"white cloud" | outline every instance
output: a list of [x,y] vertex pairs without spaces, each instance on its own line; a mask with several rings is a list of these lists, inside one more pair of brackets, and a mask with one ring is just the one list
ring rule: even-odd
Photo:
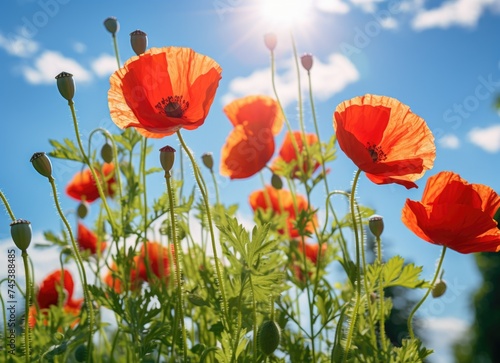
[[477,127],[472,129],[468,134],[469,141],[478,146],[484,150],[491,153],[495,153],[500,151],[500,125],[493,125],[493,126],[482,128]]
[[386,29],[397,29],[398,27],[398,21],[393,17],[386,17],[388,18],[383,18],[380,22],[381,26]]
[[89,82],[92,78],[92,74],[84,68],[74,59],[64,57],[61,53],[53,51],[44,51],[34,62],[33,67],[26,66],[22,68],[22,72],[25,78],[29,83],[36,84],[49,84],[55,82],[54,80],[55,76],[64,71],[73,74],[74,78],[77,82]]
[[437,27],[443,28],[447,28],[454,25],[470,27],[474,27],[477,23],[482,14],[486,11],[489,6],[492,8],[498,0],[449,0],[438,7],[428,10],[420,10],[413,20],[412,25],[415,30],[420,30]]
[[[330,55],[325,64],[315,57],[311,73],[313,89],[315,96],[320,100],[326,100],[342,90],[348,85],[359,79],[359,73],[349,59],[342,55],[334,53]],[[260,69],[255,71],[247,77],[239,77],[232,80],[229,85],[229,93],[225,94],[222,99],[223,103],[226,104],[237,98],[253,94],[263,94],[273,96],[271,77],[271,68]],[[283,67],[279,69],[275,77],[276,87],[281,101],[284,107],[297,99],[297,83],[295,65],[294,59],[290,59],[280,62]],[[307,77],[305,71],[301,68],[302,72],[301,76],[304,81]],[[307,82],[303,81],[304,90]]]
[[425,333],[425,341],[427,347],[434,350],[434,354],[432,355],[433,361],[443,363],[454,363],[452,348],[453,344],[466,333],[468,326],[464,320],[452,317],[443,317],[441,318],[427,318],[420,322],[422,329]]
[[460,144],[460,140],[459,139],[456,135],[448,134],[449,135],[445,135],[438,140],[439,144],[444,148],[451,149],[455,149],[459,148]]
[[372,13],[375,12],[377,8],[377,4],[385,0],[350,0],[352,1],[350,2],[359,7],[366,12]]
[[323,12],[330,13],[336,13],[343,14],[348,13],[350,9],[349,5],[345,3],[341,0],[317,0],[316,3],[316,8],[321,11]]
[[73,44],[73,48],[75,52],[80,53],[80,54],[85,52],[87,48],[87,47],[84,43],[80,42],[76,42],[74,43]]
[[12,34],[10,33],[5,36],[0,32],[0,48],[4,49],[7,53],[14,56],[26,58],[32,56],[38,51],[39,47],[38,43],[30,39],[21,36],[17,34]]
[[104,77],[110,75],[117,70],[117,62],[115,57],[108,54],[101,54],[99,57],[92,61],[91,66],[92,70],[100,77]]

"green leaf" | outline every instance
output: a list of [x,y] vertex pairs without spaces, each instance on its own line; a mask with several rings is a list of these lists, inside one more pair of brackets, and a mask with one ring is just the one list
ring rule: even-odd
[[422,287],[426,281],[419,279],[419,276],[422,271],[422,267],[416,266],[412,263],[404,265],[405,261],[401,256],[395,256],[385,263],[382,267],[383,283],[384,287],[399,286],[410,288]]
[[49,152],[49,156],[62,159],[78,161],[83,163],[84,159],[81,154],[79,149],[74,143],[74,142],[67,138],[65,138],[64,143],[58,142],[60,141],[50,139],[49,142],[55,149],[53,151]]

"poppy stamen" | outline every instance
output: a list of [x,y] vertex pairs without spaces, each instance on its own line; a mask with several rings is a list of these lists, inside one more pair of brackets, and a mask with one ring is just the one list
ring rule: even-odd
[[182,117],[184,113],[189,107],[189,101],[184,100],[182,95],[180,96],[168,96],[166,99],[164,98],[154,107],[167,117],[179,118]]
[[374,163],[387,159],[387,156],[382,149],[382,147],[375,144],[372,144],[368,142],[367,145],[367,149]]

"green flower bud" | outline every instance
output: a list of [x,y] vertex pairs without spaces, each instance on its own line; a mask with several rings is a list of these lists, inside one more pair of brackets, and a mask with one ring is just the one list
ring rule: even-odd
[[108,143],[107,142],[102,146],[101,151],[101,156],[103,160],[107,163],[111,163],[113,160],[113,150],[112,146]]
[[313,58],[312,54],[309,54],[307,53],[301,56],[301,63],[304,68],[305,69],[309,72],[312,67],[313,63]]
[[281,337],[281,330],[278,324],[274,321],[267,321],[263,322],[259,329],[258,334],[258,341],[260,350],[267,356],[271,355],[275,351],[279,345]]
[[202,159],[203,163],[208,169],[212,171],[213,169],[214,162],[212,153],[208,152],[202,155]]
[[169,177],[170,175],[170,171],[172,168],[174,163],[175,157],[175,151],[176,151],[173,147],[169,146],[165,146],[160,149],[160,162],[162,166],[162,167],[165,171],[165,177]]
[[144,32],[140,30],[136,30],[131,33],[130,34],[130,40],[132,48],[136,54],[137,55],[139,55],[145,52],[147,47],[148,41],[147,34]]
[[10,224],[11,228],[11,235],[14,242],[19,249],[23,251],[27,249],[31,242],[32,235],[31,224],[28,220],[18,219]]
[[380,237],[383,231],[384,227],[383,217],[379,215],[374,215],[369,218],[369,228],[373,235],[378,238]]
[[74,352],[75,360],[78,362],[85,362],[87,358],[87,349],[86,345],[82,344],[78,346]]
[[282,189],[283,185],[283,184],[282,180],[280,176],[276,174],[273,174],[271,178],[271,184],[274,188],[278,190]]
[[77,209],[77,213],[78,217],[82,219],[85,218],[88,213],[88,203],[84,202],[82,202],[78,205]]
[[446,282],[444,280],[440,280],[436,282],[431,292],[433,298],[438,298],[442,296],[446,292],[447,286]]
[[50,159],[48,157],[45,152],[37,152],[32,155],[30,161],[37,172],[46,177],[49,178],[52,176],[52,167]]
[[114,36],[118,31],[119,29],[119,24],[116,17],[109,17],[105,19],[104,24],[105,28]]
[[75,85],[72,74],[66,72],[62,72],[55,77],[56,81],[57,79],[57,86],[60,93],[66,100],[71,101],[72,101],[73,98],[75,93]]

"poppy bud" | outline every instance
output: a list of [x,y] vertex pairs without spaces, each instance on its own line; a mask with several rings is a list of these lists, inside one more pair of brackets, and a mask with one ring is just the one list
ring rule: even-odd
[[173,166],[175,158],[175,154],[174,154],[176,150],[173,147],[169,146],[165,146],[160,149],[160,160],[162,167],[165,171],[165,177],[169,177],[169,173]]
[[87,358],[87,349],[86,345],[82,344],[78,346],[74,352],[75,360],[78,362],[85,362]]
[[27,249],[31,242],[32,232],[31,228],[31,224],[28,220],[18,219],[10,224],[11,228],[11,235],[14,242],[19,249],[23,251]]
[[37,172],[39,173],[43,176],[50,178],[52,174],[52,168],[50,159],[49,159],[45,153],[46,152],[37,152],[32,155],[30,161]]
[[447,286],[446,282],[444,280],[441,280],[437,281],[433,288],[431,293],[432,293],[433,298],[437,298],[442,296],[446,292]]
[[130,34],[130,40],[132,48],[136,54],[137,55],[139,55],[145,52],[147,47],[148,41],[147,34],[144,32],[140,30],[136,30],[131,33]]
[[275,351],[279,345],[281,337],[281,330],[279,326],[275,321],[268,320],[263,322],[259,329],[258,334],[258,341],[260,350],[267,356],[271,355]]
[[105,19],[104,24],[105,28],[114,36],[119,29],[119,24],[116,17],[107,17],[109,18]]
[[277,174],[273,174],[271,178],[271,184],[274,188],[278,190],[282,189],[283,185],[282,179]]
[[77,209],[77,213],[78,217],[82,219],[85,218],[88,213],[88,203],[84,202],[82,202],[78,205]]
[[379,215],[374,215],[369,218],[369,228],[373,235],[378,238],[380,237],[383,231],[384,227],[383,217]]
[[107,163],[111,163],[113,160],[113,150],[111,145],[106,142],[102,147],[101,150],[101,156],[103,160]]
[[312,67],[313,63],[313,58],[312,54],[307,53],[301,56],[301,63],[304,68],[309,72]]
[[212,171],[213,169],[214,162],[212,153],[207,152],[209,153],[203,153],[202,158],[203,164],[210,170]]
[[277,39],[276,34],[272,33],[268,33],[264,35],[264,39],[266,47],[271,51],[273,51],[275,48],[277,44]]
[[72,101],[73,98],[75,93],[75,85],[72,74],[66,72],[62,72],[55,77],[56,81],[57,79],[57,86],[60,93],[66,100],[71,101]]

